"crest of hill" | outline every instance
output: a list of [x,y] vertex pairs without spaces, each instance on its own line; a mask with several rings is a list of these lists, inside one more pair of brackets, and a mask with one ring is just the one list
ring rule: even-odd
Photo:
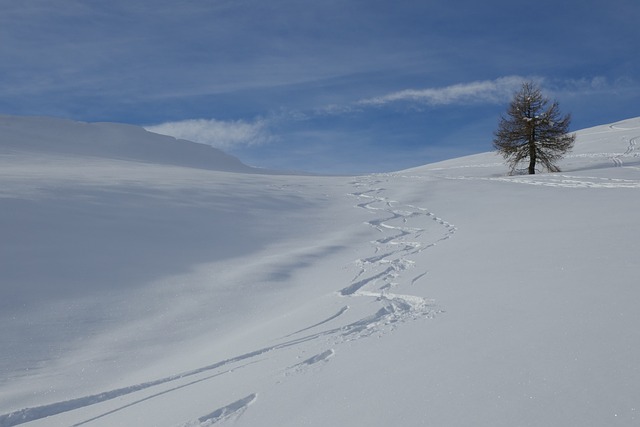
[[126,124],[110,123],[90,123],[47,117],[25,117],[0,115],[0,153],[26,153],[85,157],[93,157],[170,165],[228,172],[257,173],[265,173],[265,171],[245,165],[239,159],[210,146],[150,132],[141,127]]
[[[575,171],[625,166],[636,167],[640,166],[640,117],[636,117],[609,124],[602,125],[575,131],[576,139],[573,150],[565,156],[559,164],[562,171]],[[508,171],[501,156],[493,151],[446,160],[405,170],[405,173],[450,172],[461,173],[464,169],[464,175],[487,176],[505,176]]]

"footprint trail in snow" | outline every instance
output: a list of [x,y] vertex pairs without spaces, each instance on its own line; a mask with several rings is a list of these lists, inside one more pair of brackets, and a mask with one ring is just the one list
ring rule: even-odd
[[433,300],[419,296],[396,293],[392,289],[412,285],[428,274],[425,270],[414,276],[407,273],[416,265],[412,258],[424,251],[451,237],[456,231],[456,227],[424,208],[400,203],[384,196],[385,189],[375,186],[383,182],[370,175],[352,183],[360,190],[349,195],[358,198],[357,207],[371,212],[375,218],[366,223],[381,233],[381,237],[371,242],[373,255],[355,261],[358,271],[351,283],[338,292],[343,297],[354,298],[358,297],[375,298],[382,304],[378,312],[358,322],[363,328],[367,335],[379,331],[380,327],[415,319],[433,317],[439,310]]
[[[426,209],[385,198],[386,189],[379,187],[385,175],[363,176],[352,183],[356,191],[348,195],[357,199],[356,208],[370,212],[372,217],[366,224],[378,232],[380,237],[368,243],[370,255],[351,262],[357,271],[350,283],[336,291],[336,298],[347,298],[352,302],[326,318],[310,325],[299,325],[298,329],[276,344],[258,349],[188,371],[141,383],[77,398],[24,409],[0,415],[0,427],[13,426],[100,404],[118,398],[118,404],[115,408],[79,422],[74,425],[89,425],[94,421],[160,396],[179,392],[200,382],[211,381],[252,364],[260,364],[266,354],[292,348],[302,355],[310,348],[307,343],[321,339],[328,347],[297,364],[282,367],[282,372],[295,374],[328,362],[337,355],[336,347],[343,343],[394,330],[403,322],[431,317],[441,311],[432,299],[398,292],[406,288],[411,288],[428,273],[422,269],[411,275],[410,270],[416,268],[415,258],[422,252],[453,236],[457,228]],[[186,422],[182,426],[209,426],[239,417],[256,399],[257,394],[253,392],[246,397],[199,418]],[[379,304],[375,311],[357,320],[345,320],[345,313],[350,312],[352,307],[366,310],[372,299]]]

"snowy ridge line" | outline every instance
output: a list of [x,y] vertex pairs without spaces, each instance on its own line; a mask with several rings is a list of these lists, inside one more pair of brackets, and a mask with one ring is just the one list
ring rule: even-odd
[[[448,175],[438,175],[441,179],[460,180],[472,180],[499,181],[542,186],[572,188],[640,188],[640,180],[618,180],[611,178],[604,178],[573,176],[569,179],[567,175],[562,175],[560,179],[557,174],[543,174],[537,175],[493,176],[472,176],[462,175],[458,176]],[[623,151],[617,151],[586,153],[570,153],[565,156],[566,159],[589,159],[612,162],[614,167],[624,167],[630,169],[640,170],[640,153],[637,148],[640,140],[640,135],[634,136],[628,135],[621,137],[626,145]],[[446,167],[430,168],[429,172],[471,168],[480,168],[504,165],[501,163],[479,163]],[[429,179],[423,175],[400,174],[396,175],[408,179]],[[616,125],[610,125],[608,129],[617,130],[629,130],[640,129],[640,127],[620,127]],[[599,132],[583,133],[582,137],[594,134],[611,134],[611,130]],[[630,159],[630,165],[625,163],[626,159]]]
[[257,394],[253,393],[226,406],[218,409],[211,413],[202,417],[197,420],[191,421],[181,425],[178,427],[208,427],[225,420],[237,418],[244,413],[249,406],[254,403],[257,398]]

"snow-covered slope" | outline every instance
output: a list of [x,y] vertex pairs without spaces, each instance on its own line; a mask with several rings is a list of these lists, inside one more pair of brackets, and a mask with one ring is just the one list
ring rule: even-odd
[[114,123],[86,123],[54,118],[7,116],[0,116],[0,149],[2,153],[45,153],[51,155],[57,155],[114,159],[197,168],[238,172],[253,172],[253,169],[241,163],[238,159],[212,147],[149,132],[140,127]]
[[[509,177],[500,159],[490,152],[395,173],[353,177],[308,177],[237,173],[180,166],[148,157],[119,156],[104,151],[78,154],[76,130],[47,134],[46,122],[28,118],[38,131],[37,146],[55,142],[56,148],[26,150],[0,134],[0,247],[2,295],[0,302],[0,425],[61,426],[213,426],[355,426],[630,426],[639,424],[640,354],[638,264],[640,189],[640,118],[579,131],[574,152],[564,160],[561,173]],[[26,131],[17,118],[3,118],[5,126],[13,126]],[[128,135],[140,130],[117,128]]]

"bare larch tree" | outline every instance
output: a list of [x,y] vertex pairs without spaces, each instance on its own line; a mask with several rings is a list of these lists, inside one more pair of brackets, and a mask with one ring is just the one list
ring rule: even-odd
[[550,172],[557,172],[561,169],[555,164],[568,152],[572,149],[575,139],[575,135],[569,135],[568,130],[571,118],[570,114],[562,116],[557,102],[550,103],[549,99],[543,96],[539,87],[534,82],[524,82],[520,91],[516,93],[507,110],[507,117],[501,117],[493,142],[495,148],[505,159],[513,174],[521,163],[529,161],[528,174],[535,174],[538,162]]

